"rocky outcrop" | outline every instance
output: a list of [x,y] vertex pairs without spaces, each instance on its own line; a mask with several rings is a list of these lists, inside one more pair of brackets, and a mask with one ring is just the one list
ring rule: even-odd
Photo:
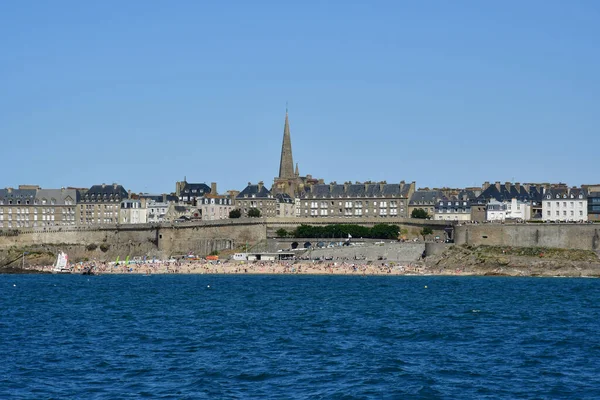
[[438,256],[428,257],[424,262],[424,266],[427,272],[438,274],[453,274],[520,276],[562,276],[577,277],[581,276],[600,277],[600,260],[595,252],[587,250],[575,250],[535,247],[481,246],[461,245],[463,246],[453,246]]

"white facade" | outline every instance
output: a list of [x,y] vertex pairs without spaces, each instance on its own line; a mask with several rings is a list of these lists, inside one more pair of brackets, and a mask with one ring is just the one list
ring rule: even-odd
[[563,194],[549,194],[544,196],[544,199],[542,203],[542,219],[545,221],[550,221],[571,222],[588,221],[587,206],[587,200],[582,194],[576,195],[578,196]]
[[146,209],[145,207],[147,218],[147,222],[152,223],[160,223],[166,221],[166,216],[169,206],[169,202],[158,202],[154,200],[149,200],[146,204]]
[[489,221],[524,220],[525,221],[531,219],[531,206],[529,203],[518,200],[514,198],[509,201],[500,202],[493,200],[488,203],[486,213],[486,220]]
[[197,198],[197,207],[201,212],[202,216],[202,220],[213,220],[228,219],[230,211],[234,209],[232,200],[229,198],[219,196],[217,197],[213,197]]
[[141,201],[137,200],[125,200],[121,202],[121,207],[119,221],[122,224],[139,224],[146,223],[147,219],[146,220],[147,214],[146,209],[142,207]]

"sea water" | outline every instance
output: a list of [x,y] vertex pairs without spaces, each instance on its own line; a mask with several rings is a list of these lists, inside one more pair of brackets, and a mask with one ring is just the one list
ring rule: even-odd
[[177,399],[489,399],[600,398],[600,279],[445,277],[252,276],[200,275],[127,276],[0,275],[0,399],[117,399],[140,398]]

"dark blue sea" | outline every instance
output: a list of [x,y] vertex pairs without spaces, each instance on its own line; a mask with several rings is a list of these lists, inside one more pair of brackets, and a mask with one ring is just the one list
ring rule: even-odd
[[0,399],[9,399],[481,399],[600,399],[600,279],[463,277],[236,276],[210,275],[126,276],[0,275]]

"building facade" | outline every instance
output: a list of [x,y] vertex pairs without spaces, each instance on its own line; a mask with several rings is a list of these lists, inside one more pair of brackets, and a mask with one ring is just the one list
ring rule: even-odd
[[544,194],[544,198],[542,202],[542,213],[544,221],[555,222],[583,222],[588,221],[588,207],[587,194],[585,189],[575,188],[550,188]]
[[8,188],[0,190],[0,229],[7,228],[35,228],[59,226],[68,226],[76,224],[76,205],[78,193],[75,189],[42,189],[38,186],[28,185],[21,185],[18,189]]
[[121,201],[129,198],[129,195],[122,185],[115,184],[109,185],[104,184],[100,185],[94,185],[81,196],[77,209],[76,217],[80,225],[96,225],[115,224],[119,223],[120,217]]
[[124,224],[142,224],[147,222],[147,211],[142,201],[140,200],[128,199],[122,201],[121,205],[119,223]]
[[236,202],[236,208],[240,209],[242,216],[247,217],[250,209],[255,208],[259,210],[262,217],[275,217],[277,209],[277,201],[270,190],[266,189],[262,181],[257,184],[252,184],[249,182],[246,188],[239,193],[236,197],[235,204]]
[[382,218],[393,217],[408,218],[408,201],[415,188],[415,182],[407,184],[403,181],[398,184],[387,184],[386,182],[374,183],[369,182],[352,184],[349,182],[342,184],[333,183],[329,184],[316,184],[309,187],[299,197],[299,204],[297,216],[304,217],[324,218],[331,217],[361,217]]

